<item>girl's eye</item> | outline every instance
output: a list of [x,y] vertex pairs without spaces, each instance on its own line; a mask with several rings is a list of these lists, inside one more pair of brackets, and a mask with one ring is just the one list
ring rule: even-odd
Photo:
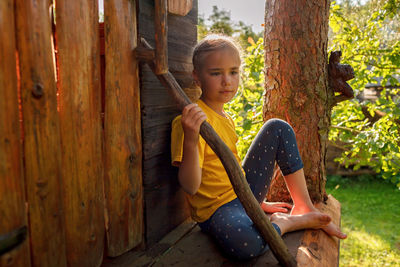
[[234,75],[238,74],[240,72],[236,71],[231,71],[231,74]]
[[211,72],[210,75],[212,76],[216,76],[220,74],[220,72]]

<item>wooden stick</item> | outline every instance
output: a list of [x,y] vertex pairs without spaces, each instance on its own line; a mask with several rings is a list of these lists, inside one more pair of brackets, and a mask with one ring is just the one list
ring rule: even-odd
[[134,51],[134,57],[141,61],[153,61],[155,58],[155,51],[152,49],[147,49],[143,47],[136,47]]
[[20,228],[12,231],[12,232],[4,234],[5,235],[0,235],[0,256],[15,248],[25,240],[27,236],[27,226],[24,226]]
[[157,75],[164,74],[168,72],[168,52],[167,31],[168,27],[167,26],[167,0],[155,0],[155,42],[156,46],[155,55],[156,55],[155,60],[155,74]]
[[[231,151],[217,134],[209,123],[205,122],[201,125],[200,134],[218,156],[226,170],[236,194],[241,202],[247,213],[254,223],[278,260],[284,266],[296,266],[296,262],[294,258],[289,252],[287,247],[280,236],[276,231],[253,194],[242,171],[242,169]],[[166,74],[157,75],[157,77],[173,97],[181,110],[191,102],[171,73],[167,72]],[[141,42],[146,48],[153,49],[142,37]],[[147,62],[151,69],[155,72],[155,62]]]

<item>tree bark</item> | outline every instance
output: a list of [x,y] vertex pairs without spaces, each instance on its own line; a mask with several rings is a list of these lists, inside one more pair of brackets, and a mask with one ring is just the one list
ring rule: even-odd
[[[327,51],[329,10],[330,0],[319,1],[305,0],[298,1],[282,0],[278,1],[266,0],[265,23],[265,82],[264,109],[263,113],[265,121],[271,118],[282,118],[291,124],[295,131],[304,167],[308,189],[313,202],[319,202],[326,198],[325,187],[325,158],[330,120],[331,101],[334,94],[328,87]],[[267,197],[271,201],[291,200],[279,171],[276,173]]]

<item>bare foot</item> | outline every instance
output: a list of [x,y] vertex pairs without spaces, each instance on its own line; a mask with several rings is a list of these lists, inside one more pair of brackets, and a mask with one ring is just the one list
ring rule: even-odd
[[275,223],[280,227],[282,236],[285,233],[303,229],[318,229],[326,226],[330,223],[331,219],[329,216],[320,212],[308,212],[308,213],[297,215],[290,215],[282,213],[276,213],[272,214],[270,218],[271,222]]
[[[337,226],[332,222],[329,223],[329,224],[323,227],[321,227],[321,229],[331,236],[334,236],[340,239],[344,239],[348,237],[347,236],[345,233],[341,232],[340,228]],[[291,211],[291,215],[296,215],[305,214],[311,212],[317,212],[321,213],[320,211],[315,208],[311,209],[307,207],[299,207],[293,206],[292,210]]]
[[331,222],[326,226],[321,228],[326,232],[326,233],[332,236],[335,236],[339,238],[339,239],[343,239],[347,238],[347,235],[345,233],[341,232],[340,228],[333,223]]

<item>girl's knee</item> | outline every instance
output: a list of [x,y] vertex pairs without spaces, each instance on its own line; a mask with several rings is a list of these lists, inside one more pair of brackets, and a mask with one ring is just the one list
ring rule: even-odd
[[283,120],[277,118],[274,118],[270,119],[265,122],[263,127],[273,129],[279,130],[280,129],[292,129],[291,125],[287,122]]

